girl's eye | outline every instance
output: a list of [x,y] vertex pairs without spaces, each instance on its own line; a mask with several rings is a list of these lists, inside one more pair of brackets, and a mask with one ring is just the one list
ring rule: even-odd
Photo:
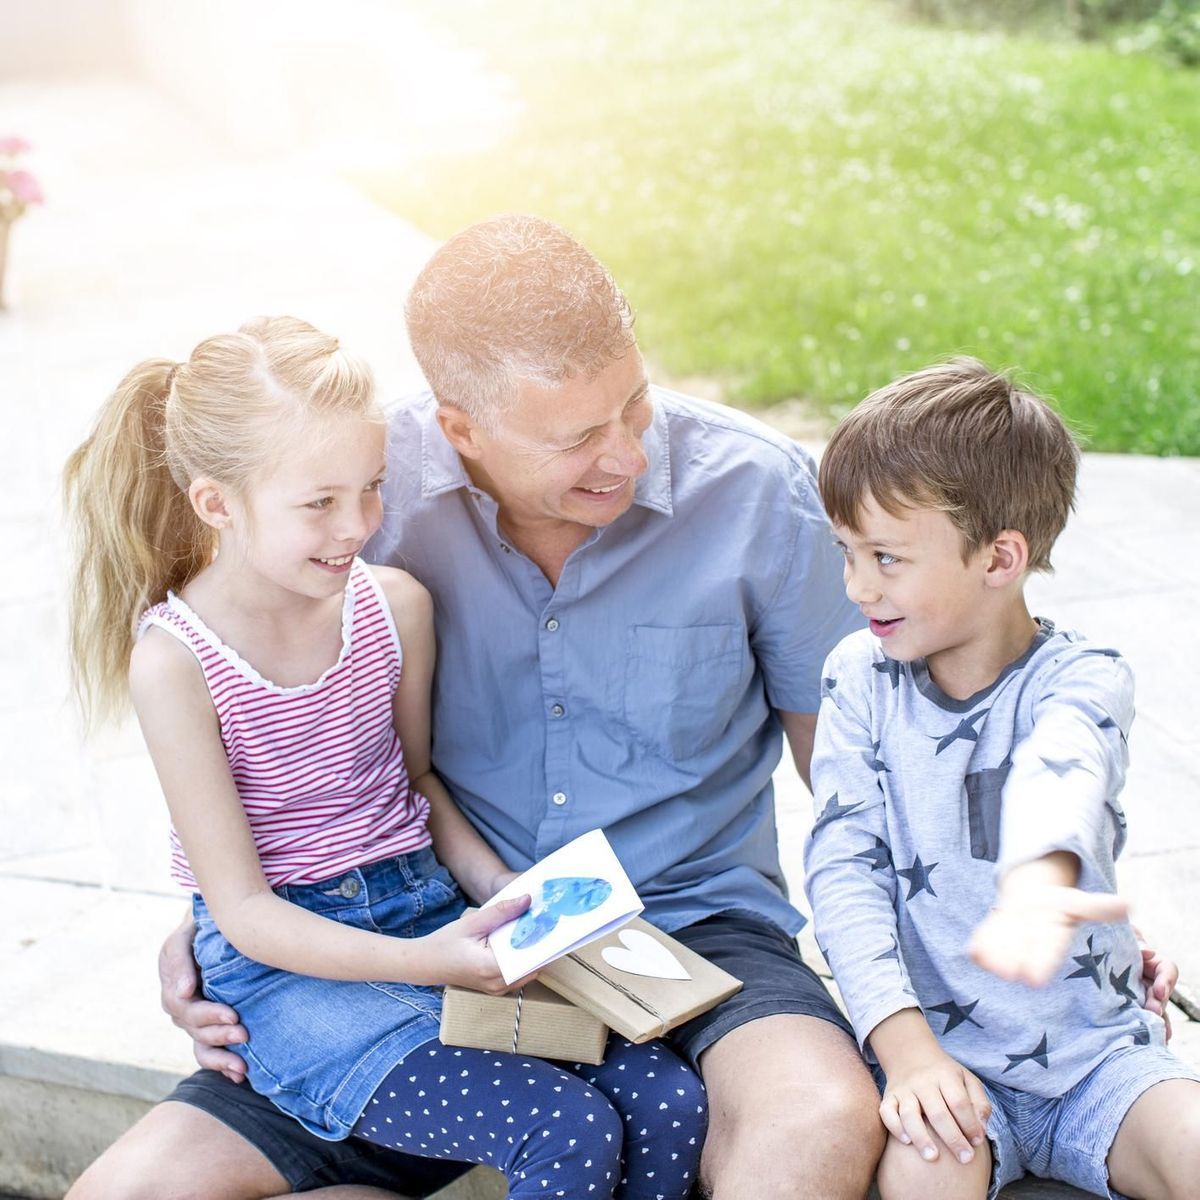
[[332,504],[332,497],[326,496],[310,502],[305,506],[311,509],[320,510],[327,508]]
[[377,492],[381,490],[385,482],[385,478],[379,478],[369,484],[366,490],[370,492]]

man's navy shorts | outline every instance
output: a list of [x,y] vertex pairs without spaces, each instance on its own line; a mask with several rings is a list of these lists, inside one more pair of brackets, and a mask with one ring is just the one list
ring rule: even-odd
[[[337,1184],[369,1185],[416,1196],[429,1195],[469,1169],[469,1164],[417,1158],[352,1138],[341,1141],[320,1140],[247,1086],[232,1084],[217,1072],[200,1071],[183,1080],[167,1099],[188,1104],[212,1115],[251,1143],[280,1172],[294,1193]],[[694,1066],[707,1048],[733,1029],[759,1018],[780,1014],[810,1015],[831,1022],[852,1038],[851,1028],[815,971],[802,961],[794,939],[760,915],[739,910],[718,914],[672,933],[677,939],[743,981],[742,991],[670,1033],[666,1040]]]

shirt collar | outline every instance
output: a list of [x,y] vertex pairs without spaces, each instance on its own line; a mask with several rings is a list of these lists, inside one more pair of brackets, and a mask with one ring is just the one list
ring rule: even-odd
[[[652,419],[642,442],[649,466],[636,483],[634,503],[669,516],[673,513],[671,481],[671,468],[667,417],[662,396],[655,394]],[[447,440],[436,419],[437,403],[431,394],[426,402],[426,415],[422,423],[422,497],[429,498],[463,487],[475,489],[460,457]]]

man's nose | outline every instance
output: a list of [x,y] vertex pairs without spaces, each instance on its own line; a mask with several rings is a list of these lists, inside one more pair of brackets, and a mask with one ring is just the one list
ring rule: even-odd
[[600,469],[614,475],[636,478],[644,473],[648,465],[648,459],[642,446],[641,436],[625,426],[606,443],[602,454],[596,462]]

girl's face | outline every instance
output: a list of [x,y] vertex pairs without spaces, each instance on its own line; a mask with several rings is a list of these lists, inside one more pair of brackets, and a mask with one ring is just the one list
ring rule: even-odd
[[287,591],[318,600],[343,591],[353,558],[380,525],[382,514],[380,490],[385,472],[385,427],[383,422],[359,418],[334,417],[312,420],[282,459],[252,489],[234,526],[243,564],[265,580]]

